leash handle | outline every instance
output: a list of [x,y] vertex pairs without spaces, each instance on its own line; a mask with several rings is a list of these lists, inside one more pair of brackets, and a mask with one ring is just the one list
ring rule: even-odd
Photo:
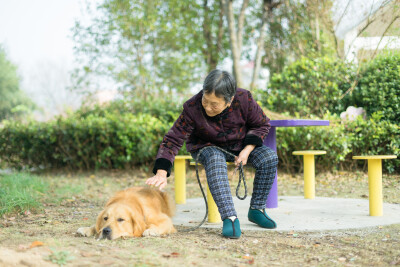
[[[246,199],[247,195],[247,187],[243,170],[243,166],[241,161],[239,167],[239,181],[236,190],[236,195],[238,199],[242,200]],[[242,179],[245,190],[244,196],[242,197],[239,196],[239,191]],[[234,176],[236,172],[237,171],[235,171]]]

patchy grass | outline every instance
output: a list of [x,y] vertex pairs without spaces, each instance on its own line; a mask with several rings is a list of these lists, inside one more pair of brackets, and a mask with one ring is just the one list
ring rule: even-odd
[[40,196],[45,194],[48,189],[49,184],[42,179],[36,176],[31,175],[26,173],[16,173],[18,174],[4,175],[0,175],[0,215],[7,213],[20,212],[24,212],[30,209],[33,210],[41,207]]
[[[232,240],[221,238],[220,229],[200,229],[187,233],[179,232],[171,236],[98,241],[92,238],[75,237],[74,233],[79,227],[92,225],[98,213],[108,198],[117,190],[136,185],[144,185],[144,180],[152,174],[139,170],[128,172],[104,172],[69,174],[61,173],[46,173],[39,176],[44,182],[49,184],[49,198],[40,199],[44,208],[35,213],[27,214],[13,213],[4,215],[0,221],[0,265],[19,265],[42,266],[58,266],[147,266],[264,266],[268,265],[295,266],[381,266],[400,265],[400,224],[395,225],[354,230],[307,232],[251,231],[245,231],[239,240]],[[368,196],[367,174],[363,173],[339,173],[317,173],[316,196],[337,197],[364,198]],[[279,173],[279,194],[284,195],[303,195],[302,175],[292,175]],[[383,194],[386,202],[400,203],[400,176],[383,176]],[[191,197],[201,197],[193,169],[189,168],[187,180],[187,195]],[[249,192],[251,192],[253,170],[246,170]],[[173,176],[166,191],[173,193]],[[30,248],[34,241],[41,241],[43,245]],[[233,193],[237,183],[237,176],[231,182]],[[61,194],[57,201],[53,201],[57,194]],[[204,170],[201,174],[204,185]]]
[[0,175],[0,215],[14,213],[23,213],[38,212],[43,208],[43,204],[48,202],[56,204],[61,202],[62,200],[67,199],[74,195],[79,194],[84,189],[79,185],[69,185],[68,180],[60,181],[52,180],[47,178],[47,179],[34,175],[26,173],[16,173],[14,174]]

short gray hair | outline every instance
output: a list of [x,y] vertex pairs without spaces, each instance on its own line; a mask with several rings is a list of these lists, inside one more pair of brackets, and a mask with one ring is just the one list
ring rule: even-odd
[[232,75],[229,72],[216,69],[208,74],[203,84],[203,93],[207,94],[214,93],[218,97],[223,97],[227,104],[236,93],[237,88],[236,81]]

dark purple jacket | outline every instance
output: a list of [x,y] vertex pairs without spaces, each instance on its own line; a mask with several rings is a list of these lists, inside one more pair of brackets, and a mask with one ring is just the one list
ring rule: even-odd
[[245,146],[250,144],[258,146],[261,146],[270,129],[270,121],[256,102],[249,91],[238,88],[232,103],[222,112],[214,117],[210,117],[206,114],[201,102],[203,93],[201,91],[183,104],[183,111],[172,127],[164,137],[159,149],[153,171],[155,173],[160,169],[166,170],[169,177],[171,170],[172,164],[179,150],[186,140],[186,147],[188,152],[192,153],[206,146],[217,146],[235,152],[241,151]]

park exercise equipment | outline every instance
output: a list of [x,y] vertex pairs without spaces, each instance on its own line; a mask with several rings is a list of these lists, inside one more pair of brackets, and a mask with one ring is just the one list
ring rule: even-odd
[[303,169],[304,173],[304,198],[309,199],[314,199],[315,197],[315,160],[314,156],[317,155],[321,155],[326,154],[326,151],[314,150],[307,150],[305,151],[295,151],[294,150],[293,155],[303,155],[303,159],[304,165]]
[[368,173],[369,195],[369,212],[370,216],[383,216],[383,205],[382,182],[382,159],[395,159],[398,157],[395,155],[368,155],[366,156],[353,156],[353,159],[364,159],[368,160]]

